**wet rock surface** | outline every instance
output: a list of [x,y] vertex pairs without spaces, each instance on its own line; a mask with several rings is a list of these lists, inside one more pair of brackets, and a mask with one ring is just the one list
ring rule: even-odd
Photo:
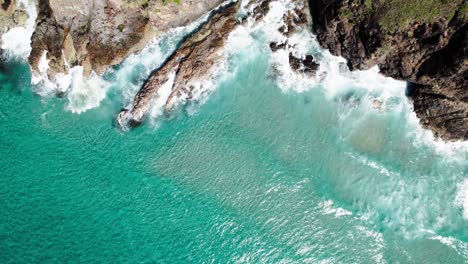
[[[154,101],[164,99],[164,113],[169,113],[182,98],[186,102],[193,100],[193,95],[203,81],[209,79],[213,73],[224,61],[225,44],[229,35],[235,28],[243,23],[252,23],[254,27],[265,18],[270,8],[270,0],[251,1],[246,5],[247,13],[244,21],[236,21],[236,15],[241,2],[231,3],[221,8],[199,29],[183,42],[174,54],[158,69],[153,72],[136,95],[132,103],[128,108],[121,111],[117,118],[117,123],[123,130],[140,124],[148,113]],[[305,29],[311,25],[311,18],[305,7],[305,11],[298,9],[287,13],[283,18],[284,25],[278,29],[284,36],[285,41],[281,43],[270,43],[271,51],[285,50],[289,56],[289,62],[292,69],[298,73],[314,75],[319,65],[311,55],[300,55],[295,52],[296,46],[288,43],[287,38],[299,29]],[[169,83],[170,93],[168,97],[164,98],[161,89]]]
[[197,31],[183,42],[174,54],[158,69],[153,72],[136,95],[131,107],[122,111],[117,118],[117,122],[121,128],[125,128],[137,125],[141,123],[151,107],[153,101],[156,97],[161,96],[160,89],[168,82],[173,74],[173,82],[170,86],[170,94],[164,102],[164,112],[168,112],[172,109],[177,98],[183,96],[187,96],[189,100],[198,81],[207,78],[212,72],[217,64],[222,62],[224,45],[229,35],[238,23],[236,19],[236,14],[239,7],[239,3],[232,3],[225,7],[221,7],[219,12],[215,14]]
[[[40,0],[36,29],[32,37],[32,50],[29,61],[33,71],[37,69],[40,57],[46,52],[49,63],[49,75],[66,72],[68,68],[78,65],[84,66],[86,75],[93,71],[101,73],[110,66],[117,64],[127,55],[133,51],[136,44],[143,39],[147,20],[138,9],[124,8],[118,5],[118,1],[93,1],[89,0],[73,1],[68,0],[64,1],[50,0]],[[125,28],[118,27],[125,24]]]
[[0,6],[0,44],[0,48],[2,45],[2,40],[1,36],[5,33],[10,29],[17,26],[23,26],[25,19],[25,13],[24,6],[21,5],[17,7],[16,0],[4,0],[0,1],[1,5]]
[[222,0],[183,1],[179,4],[171,3],[164,4],[158,0],[152,0],[140,5],[138,1],[118,0],[106,0],[102,1],[84,0],[40,0],[39,5],[36,29],[32,37],[32,50],[29,60],[33,73],[38,73],[39,62],[44,53],[47,52],[48,68],[47,74],[51,80],[59,73],[67,73],[72,66],[83,66],[85,75],[89,75],[93,71],[99,74],[104,72],[111,66],[119,64],[126,56],[140,50],[154,37],[175,27],[187,25],[208,12]]
[[468,36],[466,12],[466,1],[462,0],[440,5],[448,10],[446,15],[441,11],[439,17],[428,19],[420,19],[393,27],[389,26],[387,13],[403,11],[396,9],[399,5],[377,1],[372,1],[371,6],[365,1],[349,0],[345,1],[319,0],[310,2],[311,11],[314,22],[314,29],[319,43],[333,54],[342,56],[348,60],[348,66],[351,70],[356,69],[367,69],[377,64],[383,74],[396,79],[408,81],[417,85],[411,85],[411,90],[408,94],[414,105],[415,112],[421,120],[422,125],[434,131],[436,135],[448,140],[468,140],[468,66],[466,62],[468,47],[467,42]]
[[[276,52],[280,50],[287,51],[289,64],[292,70],[309,75],[314,75],[317,71],[319,67],[319,63],[312,55],[308,54],[304,54],[300,55],[293,52],[295,50],[295,46],[290,44],[287,38],[299,30],[306,29],[310,28],[312,23],[312,19],[306,8],[302,9],[297,8],[290,11],[283,16],[284,25],[279,28],[278,27],[278,31],[283,34],[285,38],[283,42],[271,42],[269,46],[272,52]],[[307,7],[307,2],[305,2],[305,6]]]
[[320,64],[316,62],[313,56],[311,55],[306,55],[305,57],[299,58],[298,58],[291,53],[289,55],[289,63],[292,69],[299,72],[310,74],[315,74]]

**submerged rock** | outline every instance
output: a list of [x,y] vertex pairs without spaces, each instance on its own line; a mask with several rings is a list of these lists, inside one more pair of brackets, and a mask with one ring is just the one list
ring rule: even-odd
[[398,1],[363,1],[351,0],[345,1],[319,0],[311,2],[311,11],[314,22],[313,28],[320,44],[333,54],[342,56],[348,60],[349,69],[368,69],[375,65],[379,66],[381,73],[393,78],[413,83],[409,97],[413,102],[416,113],[422,124],[444,139],[453,140],[459,139],[468,140],[468,66],[466,62],[468,46],[467,4],[465,0],[427,2],[421,1],[404,2]]

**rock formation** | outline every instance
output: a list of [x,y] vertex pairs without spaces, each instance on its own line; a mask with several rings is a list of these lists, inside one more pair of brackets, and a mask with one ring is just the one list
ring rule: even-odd
[[[14,27],[21,26],[25,24],[27,17],[26,11],[24,6],[20,4],[18,6],[16,0],[4,0],[0,2],[0,36],[5,33],[10,29]],[[2,46],[2,38],[0,37],[0,47]],[[0,55],[2,51],[0,48],[0,53]]]
[[[229,35],[236,27],[241,25],[240,21],[235,20],[240,2],[228,4],[210,18],[208,22],[183,42],[174,54],[158,69],[153,72],[136,95],[131,105],[117,116],[117,124],[123,129],[140,124],[148,113],[156,97],[164,99],[164,113],[170,112],[179,99],[192,100],[194,91],[200,88],[200,81],[208,79],[223,62],[226,41]],[[299,57],[291,51],[295,48],[286,41],[282,44],[271,43],[270,47],[274,51],[281,49],[288,51],[290,65],[293,70],[306,74],[315,74],[318,65],[310,54]],[[284,26],[277,29],[285,36],[285,40],[299,28],[303,29],[311,25],[311,19],[306,7],[304,10],[296,9],[283,16]],[[268,12],[271,0],[251,1],[246,5],[247,12],[246,18],[256,24],[262,20]],[[169,83],[170,93],[166,100],[162,95],[161,89]],[[303,2],[303,6],[307,6],[307,2]],[[172,83],[170,77],[174,75]],[[244,19],[244,23],[249,22]]]
[[468,9],[466,0],[440,1],[411,1],[395,0],[387,1],[353,0],[310,0],[310,7],[314,22],[313,28],[321,45],[329,50],[333,54],[342,56],[348,60],[349,69],[367,69],[377,64],[382,73],[393,78],[409,81],[408,95],[413,102],[415,111],[424,126],[432,130],[436,135],[449,140],[463,139],[468,141],[468,65],[467,61],[468,37]]
[[[284,26],[278,29],[286,38],[269,44],[273,53],[280,51],[287,52],[291,69],[302,74],[314,74],[319,66],[313,56],[291,52],[294,48],[287,38],[299,28],[312,27],[320,44],[332,53],[346,58],[350,69],[367,69],[377,64],[383,74],[397,79],[409,81],[408,95],[422,124],[444,139],[453,140],[459,139],[468,140],[468,65],[467,61],[468,37],[468,0],[437,1],[375,0],[308,0],[313,22],[305,4],[284,15]],[[172,28],[187,25],[221,4],[225,0],[189,0],[176,3],[158,0],[39,0],[36,28],[32,36],[29,60],[33,74],[38,74],[40,59],[46,54],[48,62],[47,74],[51,80],[59,73],[67,73],[72,66],[83,66],[85,75],[95,72],[102,73],[111,66],[120,63],[126,56],[139,50],[153,37]],[[237,7],[231,5],[211,17],[207,23],[182,43],[177,51],[158,69],[154,71],[135,98],[131,106],[118,116],[122,125],[140,123],[147,113],[152,100],[158,96],[159,88],[170,79],[171,73],[176,75],[165,105],[165,111],[170,111],[179,97],[190,99],[200,80],[210,75],[222,59],[225,42],[229,34],[238,24],[235,17]],[[17,4],[19,0],[2,0],[0,4],[0,33],[25,23],[27,16],[23,6]],[[246,6],[253,21],[261,21],[269,11],[271,0],[250,0]],[[295,0],[301,6],[303,0]]]
[[219,4],[223,0],[184,1],[179,4],[164,4],[158,0],[147,1],[111,0],[96,1],[92,0],[40,0],[36,29],[32,37],[32,50],[29,60],[33,72],[37,71],[40,58],[46,51],[49,62],[48,74],[51,79],[58,73],[66,73],[70,67],[79,65],[84,67],[85,76],[93,71],[102,73],[111,66],[120,63],[126,56],[139,50],[153,37],[174,27],[187,25]]
[[288,38],[293,34],[299,29],[310,28],[312,24],[312,20],[310,14],[307,10],[308,9],[308,5],[307,1],[303,1],[303,8],[295,8],[294,10],[290,10],[288,13],[283,16],[284,25],[277,30],[286,37],[283,42],[271,42],[269,45],[272,52],[276,52],[279,50],[283,50],[288,51],[289,55],[289,64],[292,70],[297,72],[304,73],[311,75],[315,74],[319,66],[319,64],[316,60],[312,55],[307,55],[299,56],[291,51],[296,47],[290,43]]
[[224,45],[229,34],[235,28],[237,21],[235,16],[239,7],[239,3],[230,3],[225,7],[221,7],[221,10],[212,16],[207,23],[202,26],[199,30],[183,42],[174,54],[164,63],[160,69],[155,70],[142,87],[135,97],[131,108],[123,110],[119,115],[117,120],[119,125],[123,128],[136,125],[140,123],[148,112],[152,102],[156,96],[160,96],[159,91],[163,85],[169,81],[171,73],[175,75],[170,94],[165,103],[164,111],[166,112],[171,110],[174,104],[174,100],[178,97],[186,95],[190,98],[193,90],[200,79],[205,79],[213,70],[214,66],[219,63],[223,55]]

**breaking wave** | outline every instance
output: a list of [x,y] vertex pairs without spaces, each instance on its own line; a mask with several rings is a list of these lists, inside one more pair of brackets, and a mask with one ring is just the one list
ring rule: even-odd
[[35,29],[36,24],[37,12],[35,3],[31,0],[18,0],[16,3],[17,9],[24,8],[28,17],[26,21],[24,26],[16,27],[11,29],[2,35],[2,44],[1,48],[5,51],[5,57],[13,59],[20,59],[26,61],[31,51],[31,37]]
[[[335,189],[346,206],[335,208],[333,200],[327,200],[321,204],[323,215],[348,216],[375,223],[377,227],[394,231],[408,238],[426,236],[454,246],[466,255],[467,247],[462,238],[452,236],[455,231],[465,227],[468,216],[468,189],[467,170],[468,142],[444,142],[435,138],[431,132],[422,128],[405,93],[406,83],[381,76],[377,67],[364,71],[349,71],[343,58],[333,56],[319,46],[314,36],[306,29],[294,33],[288,39],[277,30],[282,26],[284,13],[295,9],[294,1],[280,0],[270,3],[270,11],[260,23],[247,18],[246,23],[234,30],[230,36],[226,48],[226,60],[210,80],[201,80],[195,96],[198,102],[203,103],[222,80],[234,72],[258,52],[268,53],[271,73],[279,89],[285,93],[303,93],[319,89],[323,94],[325,103],[335,105],[338,118],[336,123],[337,137],[343,151],[338,154],[348,156],[353,164],[333,164],[336,170],[333,179],[319,180],[341,182]],[[60,75],[52,81],[47,78],[48,61],[46,52],[39,63],[40,75],[33,77],[33,83],[39,86],[37,93],[44,96],[57,92],[65,93],[68,101],[66,109],[75,113],[80,113],[96,107],[112,92],[124,107],[131,104],[134,96],[146,78],[170,56],[184,37],[192,32],[209,17],[205,16],[188,26],[174,29],[153,40],[141,52],[129,56],[118,66],[111,69],[102,76],[94,73],[84,78],[82,67],[72,67],[68,74]],[[30,47],[25,47],[26,40],[17,38],[20,31],[30,36],[34,30],[35,10],[30,6],[28,22],[24,28],[12,29],[2,37],[3,47],[12,55],[26,58],[30,51]],[[298,73],[292,70],[288,59],[289,51],[299,57],[311,55],[321,63],[317,73],[312,75]],[[173,72],[168,82],[160,91],[159,97],[155,100],[150,115],[152,122],[162,116],[165,99],[169,96],[171,82],[174,78]],[[287,40],[291,49],[272,53],[267,45],[271,42],[283,43]],[[381,234],[372,231],[362,230],[381,241]],[[422,167],[416,176],[412,167]],[[244,3],[242,13],[248,13],[247,7]],[[443,170],[450,177],[441,177]],[[191,108],[188,112],[194,112],[197,108]]]

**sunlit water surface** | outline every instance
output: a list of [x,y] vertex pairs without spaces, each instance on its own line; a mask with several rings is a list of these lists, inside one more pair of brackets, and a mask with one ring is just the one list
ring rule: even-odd
[[[241,29],[233,33],[231,48],[226,65],[210,94],[199,103],[181,107],[169,116],[154,114],[140,127],[124,133],[115,128],[114,119],[121,108],[126,105],[151,68],[158,64],[157,58],[169,54],[176,40],[163,38],[142,53],[146,57],[152,54],[156,59],[134,56],[109,72],[98,82],[87,83],[87,88],[77,88],[63,98],[47,97],[40,86],[32,87],[29,69],[24,63],[11,60],[0,71],[0,263],[52,263],[56,262],[109,263],[388,263],[466,263],[468,259],[468,164],[466,143],[445,143],[437,141],[420,127],[404,94],[404,84],[379,76],[375,70],[361,73],[337,72],[338,60],[320,49],[312,38],[306,49],[326,62],[321,69],[323,80],[300,78],[291,83],[291,76],[278,77],[282,57],[269,53],[264,33]],[[101,89],[98,100],[90,89]]]

